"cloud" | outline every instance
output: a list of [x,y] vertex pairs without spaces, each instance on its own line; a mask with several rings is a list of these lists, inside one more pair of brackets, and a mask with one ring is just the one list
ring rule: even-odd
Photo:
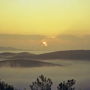
[[[57,39],[59,39],[61,42],[60,42],[60,47],[64,47],[64,49],[90,49],[90,35],[88,35],[86,34],[86,35],[59,35],[57,36]],[[63,42],[63,43],[62,43]]]
[[84,34],[83,39],[88,40],[90,41],[90,35],[85,35]]
[[34,35],[16,35],[4,34],[0,34],[0,39],[22,39],[23,40],[27,39],[34,40],[41,40],[45,38],[47,37],[43,35],[34,34],[36,35],[32,34]]
[[74,40],[75,41],[83,39],[82,38],[75,35],[58,35],[57,38],[62,40],[66,40],[73,41]]
[[[31,35],[9,35],[1,34],[0,37],[0,45],[2,46],[6,46],[10,47],[8,46],[19,48],[26,48],[32,50],[46,50],[44,49],[51,50],[63,50],[78,49],[90,49],[90,35],[86,35],[80,36],[76,35],[72,35],[66,34],[68,35],[64,35],[52,36],[54,37],[50,36],[40,35],[37,34],[33,35],[35,34]],[[48,47],[46,48],[47,47],[42,47],[41,45],[41,41],[46,41],[48,43]]]

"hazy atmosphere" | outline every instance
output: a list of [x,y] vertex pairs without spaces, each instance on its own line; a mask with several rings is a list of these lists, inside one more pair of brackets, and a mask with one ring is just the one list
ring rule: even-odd
[[90,0],[42,0],[44,1],[40,0],[8,0],[10,1],[4,0],[0,0],[0,42],[0,46],[13,47],[22,49],[22,48],[26,49],[35,50],[55,50],[82,49],[90,49],[90,7],[89,2],[90,4]]
[[90,69],[89,71],[90,65],[90,0],[0,0],[0,90],[90,90]]
[[12,35],[14,34],[10,35],[12,34],[7,35],[5,34],[6,35],[1,34],[0,37],[0,46],[7,47],[13,47],[21,49],[34,50],[49,50],[53,51],[60,50],[79,49],[90,49],[90,35],[85,35],[81,36],[77,35],[69,35],[71,34],[63,35],[52,36],[48,35],[50,36],[42,35],[37,35],[39,34],[35,35]]

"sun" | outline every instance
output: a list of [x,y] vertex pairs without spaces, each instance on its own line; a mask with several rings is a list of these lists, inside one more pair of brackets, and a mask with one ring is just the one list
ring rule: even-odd
[[42,44],[43,46],[47,47],[48,45],[46,41],[43,41]]

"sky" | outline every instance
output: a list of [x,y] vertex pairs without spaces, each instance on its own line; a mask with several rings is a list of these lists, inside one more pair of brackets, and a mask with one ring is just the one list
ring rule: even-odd
[[0,46],[9,47],[22,48],[36,50],[59,50],[78,49],[90,49],[90,0],[0,0]]

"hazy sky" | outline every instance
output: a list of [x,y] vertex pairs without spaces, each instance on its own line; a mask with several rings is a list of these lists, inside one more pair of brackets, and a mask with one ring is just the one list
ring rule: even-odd
[[48,49],[55,50],[74,49],[90,49],[90,26],[90,0],[0,0],[0,46],[9,46],[21,48],[38,49],[43,49],[43,50],[47,48]]

